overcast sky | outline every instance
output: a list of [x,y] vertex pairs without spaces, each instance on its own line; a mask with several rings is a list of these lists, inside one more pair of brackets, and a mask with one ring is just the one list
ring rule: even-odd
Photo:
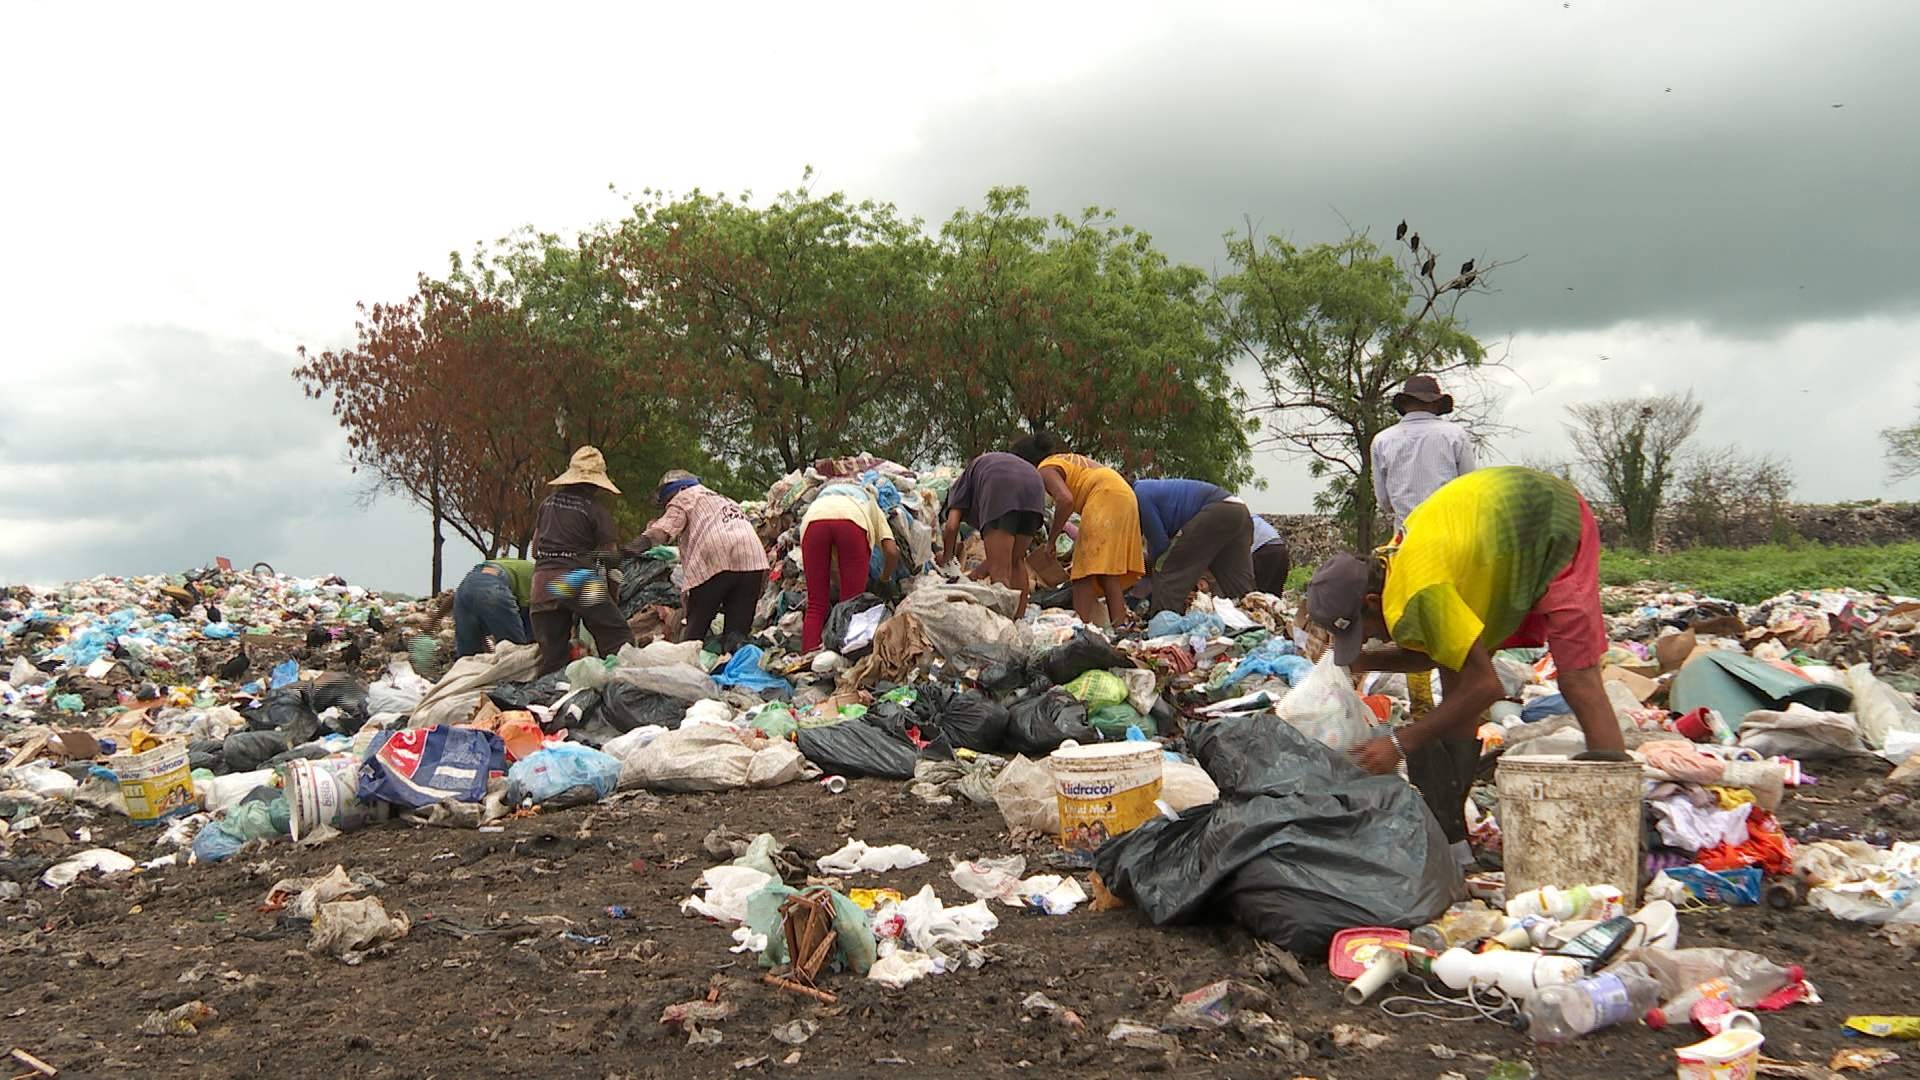
[[[1385,239],[1403,216],[1447,259],[1521,259],[1467,310],[1473,331],[1511,356],[1502,457],[1564,454],[1563,406],[1584,397],[1692,389],[1707,403],[1700,440],[1789,455],[1804,500],[1913,496],[1920,487],[1887,485],[1876,432],[1920,407],[1920,229],[1911,204],[1920,167],[1920,67],[1904,54],[1920,36],[1920,3],[1517,1],[1454,5],[1326,0],[1280,4],[650,5],[9,5],[0,10],[1,310],[0,583],[185,569],[218,555],[413,592],[425,587],[428,527],[424,514],[390,499],[363,508],[334,420],[287,376],[297,347],[351,342],[355,301],[403,298],[417,272],[444,269],[446,253],[527,223],[564,231],[621,213],[613,187],[778,192],[813,165],[818,187],[886,199],[934,223],[996,184],[1027,184],[1041,210],[1111,206],[1178,258],[1217,268],[1221,234],[1246,220],[1304,243],[1339,237],[1348,221]],[[1264,455],[1259,510],[1305,510],[1314,490],[1299,463]]]

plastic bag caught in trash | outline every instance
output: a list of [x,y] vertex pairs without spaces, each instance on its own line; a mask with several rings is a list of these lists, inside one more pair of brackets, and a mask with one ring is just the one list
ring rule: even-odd
[[1008,721],[1008,709],[976,691],[964,691],[949,698],[939,712],[939,725],[953,746],[988,752],[997,750],[1003,745]]
[[793,687],[784,679],[765,671],[763,667],[763,652],[757,645],[747,644],[737,649],[723,669],[712,677],[714,682],[724,687],[740,687],[758,692],[772,690],[790,693]]
[[589,716],[589,721],[605,723],[617,732],[624,733],[644,726],[658,726],[670,729],[679,728],[691,702],[642,688],[630,682],[614,680],[601,689],[599,699]]
[[605,799],[617,789],[621,770],[620,762],[608,754],[573,743],[562,743],[548,746],[513,764],[507,774],[507,802],[516,805],[529,798],[536,803],[547,802],[574,788],[585,787],[592,789],[595,799]]
[[378,945],[406,937],[410,929],[410,921],[404,913],[389,913],[377,896],[354,900],[338,900],[320,905],[312,923],[308,951],[340,957],[351,963],[357,962],[359,956]]
[[921,753],[913,745],[875,725],[862,720],[821,727],[799,729],[795,737],[795,744],[802,755],[828,773],[849,777],[873,777],[904,780],[912,778]]
[[1340,753],[1262,715],[1226,717],[1197,726],[1189,735],[1197,758],[1220,787],[1220,801],[1183,812],[1176,821],[1158,817],[1105,843],[1095,854],[1095,867],[1109,891],[1138,905],[1156,925],[1190,922],[1222,908],[1255,934],[1299,954],[1323,953],[1335,933],[1350,926],[1411,926],[1433,919],[1464,895],[1464,887],[1439,828],[1417,792],[1396,776],[1368,776]]
[[1756,711],[1748,713],[1740,722],[1737,733],[1739,745],[1757,751],[1766,757],[1782,756],[1805,760],[1828,759],[1866,751],[1854,716],[1844,713],[1818,712],[1795,702],[1784,711]]
[[1056,835],[1060,832],[1056,779],[1046,760],[1037,761],[1017,755],[1001,772],[994,782],[993,798],[1009,828],[1021,829],[1047,835]]
[[1108,706],[1124,704],[1128,699],[1128,686],[1122,679],[1106,670],[1094,669],[1085,672],[1062,686],[1070,695],[1084,703],[1088,710],[1097,711]]
[[1334,664],[1330,651],[1313,669],[1306,679],[1282,698],[1276,710],[1281,718],[1305,735],[1335,750],[1344,750],[1368,741],[1375,716],[1353,687],[1346,670]]
[[622,758],[621,788],[641,787],[661,791],[690,792],[776,786],[801,778],[807,763],[793,743],[784,739],[770,739],[760,733],[713,726],[700,726],[677,731],[667,731]]
[[1009,708],[1009,719],[1005,741],[1008,748],[1019,754],[1038,756],[1049,754],[1068,739],[1087,744],[1100,741],[1098,732],[1088,722],[1086,706],[1058,687],[1039,695],[1031,695],[1014,701]]
[[1048,680],[1054,684],[1063,686],[1091,671],[1135,666],[1130,658],[1116,649],[1101,635],[1084,627],[1076,630],[1071,640],[1048,651],[1040,665]]
[[833,605],[823,632],[823,648],[838,653],[850,660],[857,659],[869,650],[872,640],[872,629],[878,625],[878,620],[871,618],[862,622],[870,622],[864,641],[850,641],[850,631],[857,615],[884,607],[884,600],[868,591]]
[[376,733],[363,759],[355,795],[359,798],[418,808],[449,799],[461,802],[478,802],[484,799],[489,772],[506,770],[504,742],[495,733],[466,728],[436,727]]

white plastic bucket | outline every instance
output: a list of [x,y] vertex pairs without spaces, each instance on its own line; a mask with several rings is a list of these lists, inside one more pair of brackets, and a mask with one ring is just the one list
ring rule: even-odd
[[1512,897],[1542,886],[1614,885],[1620,889],[1628,912],[1638,908],[1642,826],[1642,769],[1636,762],[1577,762],[1563,757],[1503,756],[1496,771],[1506,895]]
[[292,839],[298,840],[324,824],[345,832],[388,818],[390,810],[387,804],[362,802],[355,796],[359,763],[352,755],[337,754],[321,759],[299,759],[288,763],[285,785],[290,814],[289,827]]
[[1162,748],[1153,742],[1119,742],[1079,746],[1064,746],[1050,754],[1049,762],[1055,777],[1060,823],[1059,844],[1068,850],[1091,851],[1107,839],[1133,829],[1158,813],[1155,804],[1162,791]]

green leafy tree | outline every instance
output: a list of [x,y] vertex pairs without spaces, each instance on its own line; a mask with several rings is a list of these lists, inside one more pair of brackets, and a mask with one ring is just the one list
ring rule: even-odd
[[889,205],[797,190],[783,193],[766,207],[697,192],[672,200],[650,192],[617,231],[612,267],[624,280],[637,331],[659,347],[660,390],[688,415],[701,418],[705,446],[756,488],[822,457],[863,449],[910,459],[925,446],[925,432],[904,423],[900,404],[907,381],[919,377],[917,338],[928,295],[933,247],[917,225]]
[[1265,423],[1261,444],[1307,460],[1311,474],[1328,482],[1317,500],[1322,511],[1341,515],[1359,549],[1369,549],[1378,538],[1370,456],[1374,436],[1398,420],[1390,404],[1393,393],[1413,374],[1434,374],[1447,384],[1449,374],[1472,372],[1488,362],[1485,348],[1464,328],[1456,309],[1467,296],[1484,291],[1488,276],[1502,264],[1466,265],[1446,279],[1436,277],[1437,252],[1419,245],[1419,234],[1395,239],[1404,256],[1391,255],[1361,233],[1337,242],[1301,247],[1279,237],[1258,238],[1250,232],[1225,238],[1231,272],[1218,281],[1214,325],[1221,340],[1255,366],[1254,414]]
[[1225,349],[1209,330],[1205,275],[1196,268],[1170,263],[1145,234],[1115,223],[1113,212],[1093,208],[1076,217],[1031,214],[1025,188],[995,188],[981,209],[957,211],[941,229],[939,271],[925,337],[929,371],[921,384],[924,416],[946,452],[963,459],[1004,446],[1032,424],[1047,425],[1077,450],[1134,472],[1192,476],[1236,486],[1250,479],[1248,429]]
[[1638,551],[1651,551],[1658,532],[1658,517],[1679,469],[1687,443],[1697,430],[1703,406],[1688,393],[1623,398],[1577,403],[1567,408],[1572,421],[1566,425],[1575,446],[1575,457],[1589,481],[1589,489],[1598,491],[1617,508],[1623,518],[1626,544]]

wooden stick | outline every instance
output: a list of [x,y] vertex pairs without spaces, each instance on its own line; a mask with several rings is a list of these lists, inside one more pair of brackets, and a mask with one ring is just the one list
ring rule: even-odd
[[824,1003],[833,1004],[837,1002],[837,997],[831,993],[807,986],[794,981],[771,974],[767,974],[761,979],[764,983],[816,998]]
[[50,1077],[58,1075],[58,1069],[24,1050],[16,1047],[10,1050],[9,1057],[32,1069],[40,1075]]

